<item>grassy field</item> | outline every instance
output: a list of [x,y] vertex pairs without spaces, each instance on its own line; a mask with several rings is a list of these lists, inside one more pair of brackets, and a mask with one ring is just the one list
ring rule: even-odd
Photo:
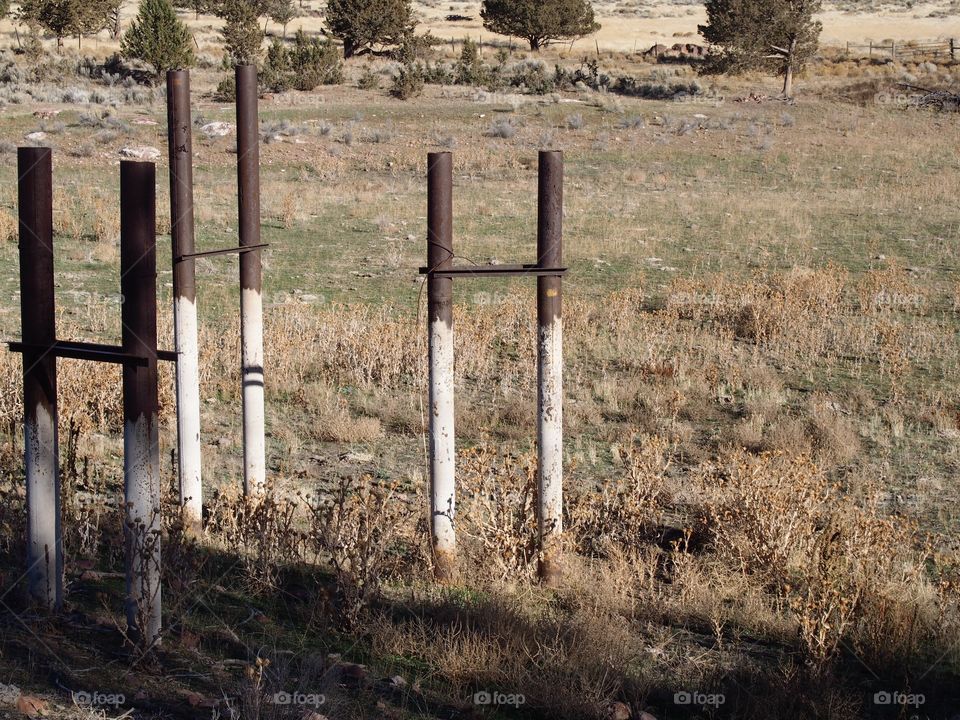
[[[262,99],[262,155],[270,499],[254,506],[241,500],[237,261],[218,257],[198,263],[207,526],[199,540],[185,537],[171,509],[165,530],[164,649],[143,658],[125,651],[122,633],[120,371],[60,361],[61,415],[70,610],[64,618],[40,617],[20,604],[23,501],[19,357],[0,352],[2,618],[0,635],[0,714],[13,684],[58,717],[348,718],[480,717],[585,718],[951,717],[957,705],[960,558],[957,472],[960,467],[958,220],[957,116],[898,105],[896,81],[955,88],[957,65],[857,61],[829,55],[804,77],[797,103],[748,98],[779,90],[775,78],[703,81],[705,93],[687,102],[642,100],[585,90],[534,96],[430,85],[422,97],[404,103],[388,96],[390,62],[359,60],[348,65],[347,85]],[[559,589],[536,585],[532,486],[535,475],[535,307],[529,282],[456,281],[461,579],[446,588],[432,584],[425,532],[425,296],[416,269],[425,263],[426,152],[445,148],[455,154],[455,250],[464,262],[529,262],[535,258],[537,150],[563,149],[566,160],[565,262],[567,574]],[[22,62],[7,57],[0,97],[0,336],[19,337],[15,146],[35,142],[54,147],[58,324],[63,339],[118,338],[119,149],[149,145],[166,154],[163,91],[60,77],[29,83]],[[211,99],[222,71],[208,66],[195,72],[195,165],[199,249],[236,242],[235,136],[206,137],[204,123],[233,120],[233,107]],[[604,51],[600,68],[663,83],[696,79],[688,66],[651,66],[632,54]],[[159,162],[161,346],[170,347],[170,281],[165,160]],[[162,377],[164,484],[174,487],[172,384],[168,368]],[[382,78],[379,91],[354,87],[367,62]],[[124,699],[80,708],[69,691]],[[579,55],[565,49],[545,59],[576,66]]]

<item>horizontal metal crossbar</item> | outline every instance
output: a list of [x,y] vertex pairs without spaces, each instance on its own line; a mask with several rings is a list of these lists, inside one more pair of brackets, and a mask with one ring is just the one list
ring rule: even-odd
[[443,269],[432,270],[427,267],[419,267],[419,274],[435,277],[446,278],[473,276],[493,277],[504,276],[529,276],[533,277],[548,276],[563,276],[568,272],[568,268],[544,268],[532,263],[522,265],[487,265],[465,266]]
[[[10,351],[15,353],[38,352],[50,353],[57,357],[120,364],[131,364],[145,367],[148,363],[148,357],[127,353],[120,347],[102,344],[67,341],[57,341],[52,345],[40,345],[17,342],[7,342]],[[156,353],[159,361],[177,362],[177,352],[160,350]]]
[[174,263],[179,263],[189,259],[229,254],[241,254],[270,247],[268,243],[263,243],[254,245],[244,246],[192,253],[181,255],[174,259]]

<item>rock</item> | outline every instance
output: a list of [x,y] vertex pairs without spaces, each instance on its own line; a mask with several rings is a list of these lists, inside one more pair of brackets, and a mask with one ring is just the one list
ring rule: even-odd
[[0,683],[0,706],[15,706],[21,695],[20,689],[16,685]]
[[139,146],[137,147],[124,147],[119,152],[120,156],[128,159],[149,160],[156,160],[161,157],[161,153],[159,149],[148,146]]
[[393,687],[398,688],[402,688],[407,686],[407,682],[401,675],[396,675],[390,678],[390,683]]
[[17,704],[18,711],[31,718],[47,716],[49,708],[47,702],[39,698],[27,695],[20,695]]
[[36,142],[42,141],[46,139],[47,135],[44,131],[35,131],[25,135],[25,139]]
[[621,702],[617,701],[611,703],[607,708],[606,716],[607,720],[630,720],[632,716],[632,713],[628,705]]
[[374,455],[371,453],[355,452],[351,451],[340,456],[341,461],[354,462],[362,464],[371,463],[374,459]]
[[224,137],[235,131],[235,125],[227,122],[216,121],[205,124],[201,128],[201,132],[202,132],[209,137]]

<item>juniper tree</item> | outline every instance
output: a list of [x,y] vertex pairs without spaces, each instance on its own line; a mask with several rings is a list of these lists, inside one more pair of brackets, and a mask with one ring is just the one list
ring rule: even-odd
[[415,28],[410,0],[329,0],[326,12],[326,24],[329,32],[343,42],[345,59],[362,50],[371,48],[375,45],[399,45]]
[[258,23],[259,14],[265,5],[247,0],[223,0],[220,4],[217,12],[226,21],[221,33],[227,55],[233,64],[238,65],[254,64],[260,55],[264,34]]
[[481,11],[484,27],[497,34],[523,38],[529,42],[531,50],[535,51],[555,40],[577,38],[596,32],[601,26],[595,22],[591,0],[484,0]]
[[751,70],[768,70],[784,76],[783,95],[792,98],[794,74],[802,69],[816,51],[822,24],[813,17],[821,9],[821,0],[706,0],[707,24],[698,26],[699,32],[712,47],[702,71],[706,73],[735,73]]
[[168,70],[187,67],[193,64],[193,39],[186,25],[176,17],[176,13],[169,0],[141,0],[137,16],[121,40],[121,51],[127,57],[141,60],[152,66],[156,75],[160,76]]
[[39,26],[51,33],[57,38],[58,52],[62,47],[64,37],[77,36],[78,42],[83,35],[95,33],[104,28],[108,22],[110,0],[23,0],[20,5],[19,16],[20,21],[29,26]]
[[271,0],[268,10],[269,17],[275,22],[281,25],[283,29],[283,37],[286,38],[287,32],[287,27],[290,21],[297,17],[298,12],[293,0]]

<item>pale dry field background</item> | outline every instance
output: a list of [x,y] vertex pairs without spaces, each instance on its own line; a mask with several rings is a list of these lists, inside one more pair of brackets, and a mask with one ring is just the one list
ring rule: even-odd
[[[960,310],[957,115],[914,110],[897,101],[897,81],[956,88],[957,64],[850,60],[829,49],[802,79],[797,103],[737,101],[750,93],[776,94],[776,78],[701,79],[705,94],[680,102],[642,100],[583,89],[538,96],[429,85],[423,97],[401,103],[386,92],[395,63],[383,58],[350,61],[345,86],[265,96],[261,102],[269,453],[273,497],[257,508],[237,500],[241,459],[236,260],[217,258],[198,263],[208,528],[199,545],[184,539],[171,517],[166,537],[169,601],[164,655],[146,667],[117,654],[122,569],[116,512],[122,484],[119,371],[62,360],[60,370],[71,614],[66,623],[37,618],[0,624],[4,680],[44,696],[61,717],[82,717],[61,687],[142,694],[135,717],[209,717],[303,717],[263,703],[276,690],[328,693],[327,717],[495,717],[469,700],[480,689],[524,693],[528,703],[502,717],[616,717],[620,702],[635,717],[895,717],[872,701],[875,692],[921,690],[929,717],[950,718],[957,688],[960,462]],[[570,574],[556,592],[531,584],[535,313],[529,284],[457,281],[458,430],[461,441],[463,579],[451,588],[431,585],[423,535],[425,300],[416,269],[425,262],[426,152],[451,149],[455,162],[455,247],[465,262],[529,262],[535,247],[536,152],[543,147],[566,151],[566,431]],[[63,339],[118,338],[118,161],[121,147],[165,147],[164,90],[76,78],[77,51],[68,47],[61,71],[35,83],[7,56],[0,105],[0,336],[19,336],[14,147],[39,130],[54,148],[59,327]],[[206,137],[203,123],[232,120],[233,108],[210,97],[221,77],[214,21],[201,17],[194,106],[198,245],[204,250],[236,243],[234,136]],[[21,558],[22,517],[19,358],[3,351],[0,355],[3,557]],[[685,65],[652,65],[616,46],[632,44],[633,31],[601,37],[600,70],[666,84],[698,79]],[[157,164],[162,346],[169,347],[170,271],[165,160]],[[875,37],[932,39],[924,8],[913,7]],[[170,371],[162,375],[164,484],[174,487]],[[544,62],[575,66],[596,48],[590,40],[544,53]],[[675,691],[721,692],[728,700],[721,708],[677,706]],[[403,677],[405,685],[356,681],[345,661],[366,663],[371,678]],[[82,52],[105,56],[113,46],[105,38],[85,41]],[[365,68],[379,74],[379,90],[355,87]],[[697,16],[684,14],[668,37],[693,29]],[[332,509],[306,505],[303,494],[335,500]],[[437,60],[453,61],[457,48],[441,46]],[[442,38],[474,30],[436,26]],[[11,560],[3,588],[20,574]],[[517,47],[510,63],[532,59]]]

